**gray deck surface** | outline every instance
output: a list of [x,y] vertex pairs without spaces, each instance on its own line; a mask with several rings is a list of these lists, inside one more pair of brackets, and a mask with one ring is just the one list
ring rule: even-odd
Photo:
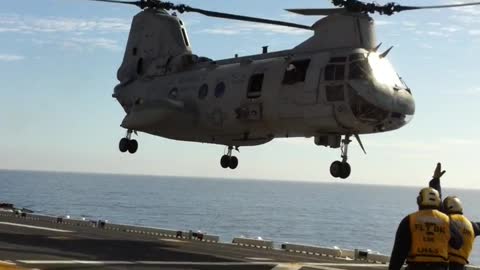
[[[24,269],[202,269],[222,270],[226,269],[239,270],[243,269],[262,270],[272,269],[276,270],[299,269],[303,270],[318,269],[328,270],[347,269],[386,269],[386,265],[289,252],[277,250],[244,247],[222,243],[210,243],[178,239],[156,237],[117,231],[108,231],[93,227],[82,227],[38,221],[34,221],[19,217],[0,216],[0,269],[10,269],[15,266]],[[19,225],[37,226],[41,228],[25,227]],[[53,231],[48,228],[58,229],[67,231]]]

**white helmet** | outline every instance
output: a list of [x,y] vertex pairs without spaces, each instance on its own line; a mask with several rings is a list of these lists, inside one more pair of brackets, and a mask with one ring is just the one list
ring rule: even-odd
[[463,207],[462,203],[458,197],[454,196],[449,196],[445,198],[443,202],[443,206],[447,214],[452,214],[454,213],[463,214]]
[[430,187],[426,188],[421,189],[417,198],[417,202],[418,206],[423,207],[430,207],[439,208],[441,203],[441,200],[438,191]]

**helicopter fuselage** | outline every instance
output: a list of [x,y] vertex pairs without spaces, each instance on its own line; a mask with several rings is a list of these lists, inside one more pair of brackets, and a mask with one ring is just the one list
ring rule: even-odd
[[285,51],[254,56],[196,63],[187,70],[163,76],[149,76],[117,86],[114,94],[127,113],[121,127],[171,139],[236,146],[259,145],[275,138],[290,137],[306,137],[339,136],[343,134],[361,134],[381,132],[397,129],[405,125],[414,113],[414,103],[410,91],[387,66],[373,67],[372,62],[387,61],[374,52],[369,52],[363,49],[353,49],[301,54],[294,54],[290,51]]

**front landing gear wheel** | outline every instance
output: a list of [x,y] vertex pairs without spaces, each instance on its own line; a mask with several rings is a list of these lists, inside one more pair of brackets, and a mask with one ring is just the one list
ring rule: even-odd
[[346,163],[341,163],[341,168],[339,177],[343,179],[345,179],[349,177],[351,172],[351,168],[349,164],[345,162]]
[[351,168],[349,164],[346,162],[336,161],[332,163],[330,167],[330,172],[332,176],[336,178],[340,178],[345,179],[349,177],[351,172]]
[[138,142],[135,140],[129,140],[128,145],[128,151],[129,153],[134,154],[138,149]]
[[231,160],[230,156],[226,155],[223,155],[221,159],[220,163],[223,169],[224,168],[228,168],[230,163],[230,158]]
[[119,143],[119,149],[122,153],[126,152],[129,148],[128,145],[129,147],[129,140],[126,138],[122,138]]
[[330,167],[330,172],[333,177],[338,178],[340,175],[342,168],[342,163],[340,161],[336,161],[332,163]]

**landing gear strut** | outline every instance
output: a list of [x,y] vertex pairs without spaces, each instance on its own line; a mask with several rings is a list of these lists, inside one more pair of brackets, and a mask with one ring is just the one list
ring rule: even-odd
[[350,138],[351,135],[345,135],[345,140],[344,138],[341,142],[341,153],[342,161],[336,161],[331,164],[330,168],[330,172],[332,176],[336,178],[340,178],[344,179],[348,178],[351,172],[351,168],[348,162],[347,163],[348,157],[348,146],[351,141]]
[[128,130],[126,136],[120,140],[119,145],[119,150],[123,153],[128,151],[128,152],[132,154],[136,152],[138,149],[138,142],[135,140],[130,138],[133,132],[133,130]]
[[[233,146],[229,146],[228,149],[227,154],[223,155],[220,161],[222,168],[228,168],[232,169],[232,170],[237,168],[239,162],[237,157],[233,156],[232,155]],[[238,147],[236,147],[235,150],[239,151],[238,150]]]

